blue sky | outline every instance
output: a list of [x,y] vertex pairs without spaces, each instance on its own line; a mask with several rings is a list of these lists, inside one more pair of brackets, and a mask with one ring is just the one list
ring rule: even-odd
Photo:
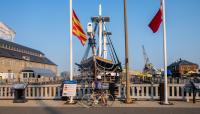
[[[17,32],[15,42],[44,52],[48,58],[55,62],[58,66],[59,71],[69,70],[69,0],[0,0],[0,21],[4,22]],[[180,58],[185,59],[200,64],[200,56],[199,52],[200,48],[199,41],[200,43],[200,0],[166,0],[167,42],[168,60],[168,64]],[[163,68],[163,38],[162,25],[157,33],[152,33],[148,26],[149,23],[159,8],[160,0],[127,0],[129,43],[129,48],[130,68],[138,70],[142,69],[144,65],[142,50],[142,45],[144,45],[151,62],[155,65],[156,68]],[[91,16],[98,15],[98,4],[102,2],[103,15],[111,17],[111,23],[109,24],[109,28],[112,32],[112,39],[118,55],[122,63],[124,63],[124,38],[123,15],[123,0],[73,0],[73,7],[85,30]],[[74,36],[73,41],[73,58],[74,62],[80,62],[86,47],[82,46],[78,39]]]

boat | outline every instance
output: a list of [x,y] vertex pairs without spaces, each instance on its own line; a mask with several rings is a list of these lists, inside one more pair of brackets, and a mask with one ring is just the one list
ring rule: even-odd
[[78,65],[81,76],[80,80],[87,80],[91,81],[96,79],[96,77],[100,75],[102,77],[102,81],[108,83],[113,83],[119,80],[122,72],[122,68],[121,63],[119,60],[115,49],[110,36],[113,34],[107,29],[107,25],[110,21],[110,17],[106,16],[102,16],[102,14],[101,3],[99,6],[99,16],[91,17],[91,22],[88,23],[87,30],[87,34],[89,38],[86,50],[84,55],[80,63],[76,63],[76,65]]

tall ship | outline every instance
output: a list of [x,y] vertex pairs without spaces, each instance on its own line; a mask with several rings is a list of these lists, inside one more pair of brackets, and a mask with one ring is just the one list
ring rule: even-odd
[[112,33],[108,30],[108,26],[107,26],[110,21],[110,17],[106,16],[102,16],[102,8],[100,3],[99,8],[99,15],[97,16],[91,17],[91,21],[87,25],[87,34],[89,38],[86,50],[82,59],[80,63],[76,63],[76,65],[78,65],[80,73],[81,73],[81,80],[85,80],[90,81],[94,80],[98,77],[96,76],[101,76],[102,80],[102,82],[107,83],[113,83],[117,82],[120,78],[122,71],[122,67],[117,55],[113,44],[111,38]]

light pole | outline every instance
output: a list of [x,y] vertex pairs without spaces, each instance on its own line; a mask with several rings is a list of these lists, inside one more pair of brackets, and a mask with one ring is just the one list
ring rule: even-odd
[[126,0],[124,0],[124,23],[125,37],[125,68],[126,82],[126,98],[125,103],[132,103],[132,99],[130,97],[130,86],[129,73],[128,75],[129,71],[129,66],[128,51],[128,32],[127,17],[127,13],[126,8],[127,8],[126,4]]

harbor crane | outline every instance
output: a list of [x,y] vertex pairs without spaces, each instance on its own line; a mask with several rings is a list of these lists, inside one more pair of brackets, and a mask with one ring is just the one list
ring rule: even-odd
[[143,51],[144,61],[145,64],[143,69],[143,73],[147,75],[152,75],[150,76],[154,75],[156,70],[155,70],[153,65],[150,61],[145,49],[144,44],[142,47]]

